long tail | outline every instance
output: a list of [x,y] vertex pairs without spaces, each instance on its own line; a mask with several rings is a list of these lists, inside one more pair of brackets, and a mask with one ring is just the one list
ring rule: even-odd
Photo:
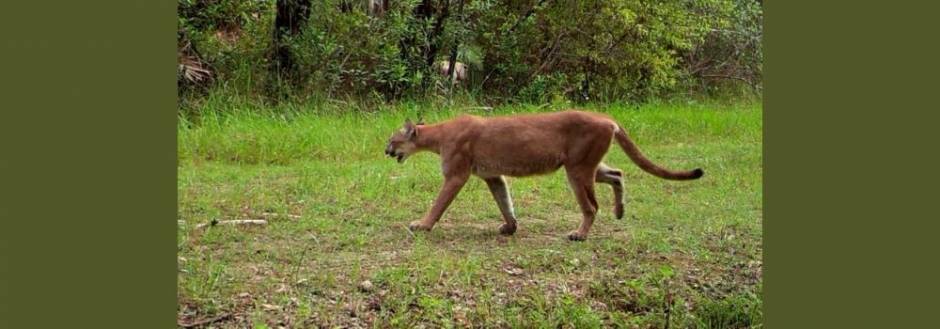
[[704,175],[704,171],[700,168],[689,171],[672,171],[656,165],[642,154],[636,145],[627,135],[624,129],[618,125],[618,129],[615,133],[615,139],[629,158],[643,170],[653,175],[664,179],[675,180],[691,180],[700,178]]

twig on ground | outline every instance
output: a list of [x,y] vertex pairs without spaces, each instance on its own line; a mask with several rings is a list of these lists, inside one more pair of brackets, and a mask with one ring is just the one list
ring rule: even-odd
[[411,237],[414,238],[416,237],[414,233],[406,225],[402,224],[401,225],[407,233],[408,232]]
[[249,219],[244,220],[212,220],[211,222],[207,223],[200,224],[196,226],[197,229],[201,229],[207,227],[215,226],[220,225],[264,225],[268,224],[268,220]]
[[263,215],[261,216],[267,217],[271,217],[276,218],[285,217],[289,219],[298,219],[302,217],[299,215],[289,214],[282,214],[271,212],[265,212],[261,214]]

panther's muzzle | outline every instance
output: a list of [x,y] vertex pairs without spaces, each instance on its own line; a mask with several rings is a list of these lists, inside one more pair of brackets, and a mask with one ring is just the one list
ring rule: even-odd
[[404,154],[400,153],[396,153],[391,147],[387,147],[384,153],[388,156],[395,158],[400,163],[402,163],[404,159]]

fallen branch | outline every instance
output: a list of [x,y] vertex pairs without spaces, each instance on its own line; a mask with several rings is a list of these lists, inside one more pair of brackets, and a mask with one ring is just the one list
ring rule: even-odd
[[300,215],[288,214],[280,214],[272,212],[265,212],[261,215],[265,217],[280,218],[285,217],[289,219],[300,219],[301,217]]
[[201,229],[207,227],[215,226],[220,225],[264,225],[268,224],[268,220],[262,220],[248,219],[246,220],[212,220],[211,222],[207,223],[200,224],[196,226],[197,229]]
[[726,79],[732,79],[741,81],[746,83],[750,85],[751,81],[750,80],[743,77],[731,75],[709,74],[705,74],[707,75],[701,75],[701,77],[705,78]]
[[493,107],[485,106],[479,106],[475,107],[465,107],[460,109],[463,110],[481,110],[487,112],[491,112],[493,109]]

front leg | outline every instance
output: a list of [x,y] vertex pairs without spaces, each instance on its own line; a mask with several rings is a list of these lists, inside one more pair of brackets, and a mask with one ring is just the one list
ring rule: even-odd
[[504,179],[501,175],[496,177],[484,179],[488,186],[500,210],[505,222],[500,228],[500,234],[507,235],[512,235],[515,233],[517,226],[517,222],[515,216],[511,197],[508,188]]
[[469,177],[469,171],[464,172],[457,172],[449,174],[445,174],[445,182],[439,194],[432,207],[425,217],[421,220],[410,223],[409,228],[413,231],[421,230],[426,231],[430,231],[443,214],[467,181]]

